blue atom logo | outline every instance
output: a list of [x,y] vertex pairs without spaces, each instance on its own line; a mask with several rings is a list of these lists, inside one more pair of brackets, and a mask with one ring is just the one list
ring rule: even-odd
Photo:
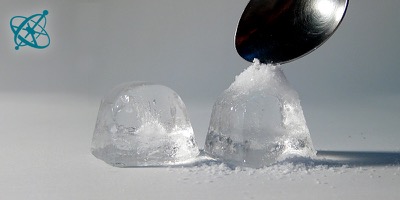
[[43,49],[49,46],[50,42],[50,38],[48,34],[45,29],[46,25],[46,15],[48,15],[48,11],[44,10],[42,14],[35,14],[29,17],[20,16],[16,16],[10,19],[10,26],[14,34],[14,43],[16,44],[15,49],[17,50],[23,46],[28,46],[39,49]]

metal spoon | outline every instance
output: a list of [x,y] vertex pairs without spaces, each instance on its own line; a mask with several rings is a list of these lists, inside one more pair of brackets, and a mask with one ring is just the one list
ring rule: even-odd
[[348,0],[250,0],[242,15],[237,28],[235,39],[235,43],[237,51],[241,57],[250,62],[257,58],[263,63],[269,63],[282,64],[291,61],[307,54],[319,47],[322,44],[331,36],[340,24],[345,14],[348,4]]

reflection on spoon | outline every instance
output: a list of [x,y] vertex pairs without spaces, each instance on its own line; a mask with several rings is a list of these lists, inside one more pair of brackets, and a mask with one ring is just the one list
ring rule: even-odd
[[237,51],[241,57],[250,62],[257,58],[263,63],[269,63],[282,64],[298,58],[314,50],[326,41],[334,32],[340,24],[345,14],[348,4],[348,0],[250,0],[242,15],[237,28],[235,40],[235,44]]

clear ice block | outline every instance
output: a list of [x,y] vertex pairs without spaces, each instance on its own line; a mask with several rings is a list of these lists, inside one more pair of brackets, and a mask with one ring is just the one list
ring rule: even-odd
[[310,157],[315,156],[316,152],[313,147],[308,127],[307,127],[298,95],[296,91],[290,86],[283,72],[279,66],[260,64],[256,59],[253,64],[238,76],[228,89],[223,92],[214,105],[211,118],[205,145],[205,151],[211,156],[222,160],[233,165],[259,168],[293,156],[299,156]]
[[143,82],[133,82],[121,85],[113,89],[102,101],[100,107],[92,141],[92,151],[93,155],[111,165],[121,167],[150,166],[164,166],[182,164],[195,157],[200,153],[195,141],[192,127],[188,117],[185,105],[177,93],[165,86]]

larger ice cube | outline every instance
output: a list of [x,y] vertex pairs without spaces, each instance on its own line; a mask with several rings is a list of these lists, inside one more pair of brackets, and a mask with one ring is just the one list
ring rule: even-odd
[[214,105],[211,118],[205,145],[205,151],[212,156],[224,160],[224,161],[237,166],[260,167],[265,166],[292,156],[303,156],[310,157],[316,154],[311,141],[309,130],[306,123],[297,93],[289,84],[283,72],[279,66],[261,64],[256,60],[249,68],[236,77],[235,81],[228,89],[223,92]]
[[93,155],[111,165],[120,167],[141,166],[162,166],[173,165],[183,163],[197,156],[199,151],[195,141],[192,127],[188,117],[185,105],[177,93],[165,86],[142,82],[134,82],[121,85],[112,90],[102,101],[99,111],[96,125],[93,136],[92,145],[92,151]]

